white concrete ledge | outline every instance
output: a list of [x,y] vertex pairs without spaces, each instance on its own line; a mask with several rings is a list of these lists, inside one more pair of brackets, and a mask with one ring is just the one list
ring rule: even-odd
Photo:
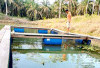
[[0,35],[0,68],[8,68],[9,61],[9,57],[10,47],[10,35],[11,29],[10,31],[10,26],[8,26],[6,25],[2,30],[1,28]]

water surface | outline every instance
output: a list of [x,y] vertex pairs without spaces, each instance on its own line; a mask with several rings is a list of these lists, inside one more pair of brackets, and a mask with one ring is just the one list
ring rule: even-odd
[[84,52],[80,50],[75,49],[74,47],[70,47],[66,49],[66,50],[62,48],[63,47],[59,45],[53,46],[55,45],[43,45],[42,43],[42,39],[28,39],[18,38],[14,38],[12,46],[13,54],[13,68],[100,68],[100,58],[99,58],[100,56],[94,53],[94,54],[89,52],[89,54]]

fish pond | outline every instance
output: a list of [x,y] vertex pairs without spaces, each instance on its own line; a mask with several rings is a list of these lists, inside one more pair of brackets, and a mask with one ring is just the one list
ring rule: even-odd
[[[12,62],[13,68],[100,68],[100,55],[97,54],[93,52],[94,53],[90,52],[84,51],[80,49],[76,48],[75,49],[75,45],[70,45],[66,47],[62,46],[64,45],[68,45],[65,43],[61,45],[44,45],[42,41],[43,41],[42,39],[32,38],[31,39],[27,38],[13,38],[13,42],[11,46],[12,48],[12,56],[13,60],[12,58],[13,61]],[[75,42],[70,42],[73,43]]]

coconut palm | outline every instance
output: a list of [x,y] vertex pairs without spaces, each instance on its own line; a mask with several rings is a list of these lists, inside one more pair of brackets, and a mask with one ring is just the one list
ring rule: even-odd
[[6,8],[6,16],[8,12],[8,5],[7,7],[8,1],[9,0],[5,0]]
[[98,9],[98,16],[100,12],[100,0],[95,0],[97,1]]

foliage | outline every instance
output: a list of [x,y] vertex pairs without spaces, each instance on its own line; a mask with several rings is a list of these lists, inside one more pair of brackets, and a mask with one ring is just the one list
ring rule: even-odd
[[34,20],[34,9],[29,9],[27,12],[27,16],[28,16],[30,20]]
[[[54,2],[55,3],[50,5],[49,0],[42,0],[44,1],[40,4],[37,3],[33,0],[7,0],[8,2],[7,1],[8,5],[8,13],[10,16],[14,16],[27,17],[31,20],[38,20],[43,19],[54,18],[58,18],[59,14],[59,0],[57,0]],[[93,9],[92,4],[88,4],[88,0],[82,0],[82,2],[80,3],[78,3],[78,0],[60,0],[62,1],[61,4],[61,17],[64,18],[66,17],[65,9],[69,9],[72,14],[72,16],[79,15],[84,15],[88,13],[90,15],[91,15],[93,10],[92,11],[92,7]],[[5,13],[6,11],[6,6],[4,0],[0,0],[0,12]],[[96,0],[95,5],[96,3],[97,9],[96,7],[94,13],[98,13],[99,15],[99,10],[98,6],[100,6],[100,0]]]
[[82,49],[85,50],[95,52],[100,52],[100,50],[98,46],[88,45],[77,45],[77,47]]
[[0,25],[0,31],[4,26],[5,25]]

